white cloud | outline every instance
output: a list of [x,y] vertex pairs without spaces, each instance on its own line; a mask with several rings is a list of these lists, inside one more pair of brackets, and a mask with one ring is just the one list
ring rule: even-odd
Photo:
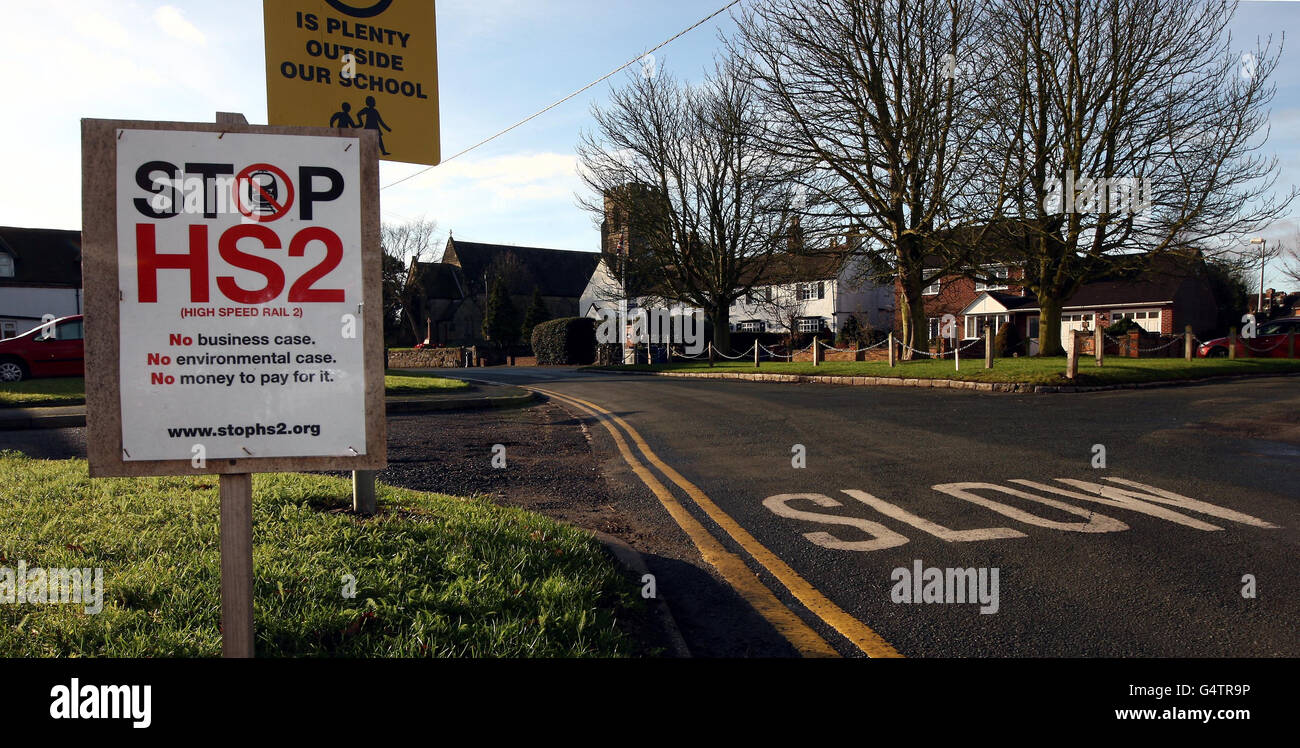
[[206,36],[196,27],[186,19],[178,8],[168,5],[158,7],[153,16],[155,22],[161,30],[176,39],[206,47],[207,41]]
[[[575,195],[585,188],[576,173],[576,157],[572,154],[552,152],[528,152],[478,158],[465,156],[381,193],[385,219],[402,221],[407,216],[426,215],[464,239],[570,249],[595,249],[598,243],[590,215],[575,204]],[[394,167],[385,167],[384,184],[401,177]],[[404,173],[411,173],[411,167],[405,167]]]

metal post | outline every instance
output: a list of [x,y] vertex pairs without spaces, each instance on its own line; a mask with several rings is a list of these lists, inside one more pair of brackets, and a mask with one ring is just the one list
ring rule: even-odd
[[754,353],[754,364],[755,368],[760,368],[759,350],[759,346],[757,338],[754,343],[753,349]]
[[223,656],[227,658],[252,658],[254,654],[253,578],[252,561],[251,474],[221,474],[219,482],[220,521],[221,609]]
[[888,335],[888,364],[891,369],[895,366],[895,350],[893,334],[891,330]]
[[1193,337],[1192,327],[1189,325],[1185,326],[1184,339],[1184,356],[1186,361],[1192,361],[1194,356]]
[[1229,347],[1228,356],[1230,360],[1235,360],[1236,356],[1237,340],[1237,327],[1231,327],[1229,331]]
[[955,339],[953,349],[954,354],[955,370],[958,371],[960,370],[960,342]]
[[355,513],[367,516],[375,514],[376,508],[375,471],[370,470],[353,471],[353,509]]
[[711,369],[714,365],[714,349],[713,345],[710,340],[708,343],[708,364]]

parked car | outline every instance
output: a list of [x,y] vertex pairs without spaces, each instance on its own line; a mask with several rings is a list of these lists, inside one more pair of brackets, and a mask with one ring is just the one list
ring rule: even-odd
[[[1263,357],[1286,358],[1288,354],[1287,335],[1293,332],[1300,338],[1300,317],[1292,317],[1262,323],[1258,328],[1256,337],[1249,339],[1238,338],[1236,342],[1236,358],[1254,357]],[[1202,357],[1219,358],[1227,357],[1229,353],[1229,339],[1225,337],[1207,341],[1198,348],[1198,355]],[[1296,341],[1296,353],[1300,355],[1300,341]]]
[[19,336],[0,341],[0,382],[14,382],[33,377],[84,376],[83,319],[81,315],[73,315],[45,323]]

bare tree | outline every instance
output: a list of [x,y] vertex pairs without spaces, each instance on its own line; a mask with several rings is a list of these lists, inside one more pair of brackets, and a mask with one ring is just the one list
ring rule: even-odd
[[425,331],[419,328],[423,320],[419,319],[421,305],[418,299],[424,289],[419,271],[419,263],[432,260],[437,241],[437,223],[431,220],[420,219],[402,223],[384,223],[381,228],[381,244],[384,254],[384,292],[385,314],[390,319],[407,324],[415,340],[424,340]]
[[975,97],[980,69],[957,64],[968,49],[979,48],[987,26],[980,22],[985,10],[977,0],[763,0],[737,17],[739,32],[731,47],[757,85],[762,99],[777,124],[767,145],[788,165],[807,200],[799,218],[811,245],[829,249],[831,235],[847,235],[873,274],[892,273],[899,283],[903,343],[918,349],[927,348],[928,329],[922,291],[936,279],[967,264],[967,257],[982,239],[977,232],[944,231],[947,227],[968,223],[962,193],[976,162],[971,148],[979,125]]
[[970,186],[987,200],[989,215],[1015,228],[1019,239],[1008,243],[1026,270],[1024,285],[1039,297],[1041,354],[1059,353],[1062,304],[1083,284],[1115,272],[1142,268],[1156,257],[1198,244],[1226,246],[1223,238],[1247,235],[1281,214],[1297,193],[1269,196],[1277,177],[1277,159],[1258,153],[1267,137],[1267,108],[1275,90],[1270,81],[1281,51],[1272,52],[1270,40],[1246,56],[1234,51],[1227,29],[1236,8],[1232,0],[1072,0],[1008,0],[990,5],[990,24],[1000,31],[978,58],[991,71],[978,97],[987,110],[980,149],[988,170]]
[[1295,283],[1300,284],[1300,230],[1297,230],[1296,234],[1284,251],[1283,255],[1282,273],[1283,277]]
[[729,310],[733,301],[748,290],[747,280],[761,276],[768,257],[783,245],[792,191],[779,160],[759,146],[769,138],[768,127],[753,89],[730,60],[717,61],[713,73],[698,85],[684,84],[661,69],[654,75],[631,74],[627,85],[614,91],[607,105],[592,108],[597,131],[583,135],[578,149],[581,175],[594,196],[580,200],[581,205],[601,217],[613,216],[630,224],[635,240],[623,246],[611,269],[619,279],[633,279],[639,294],[701,307],[712,320],[714,345],[729,350]]

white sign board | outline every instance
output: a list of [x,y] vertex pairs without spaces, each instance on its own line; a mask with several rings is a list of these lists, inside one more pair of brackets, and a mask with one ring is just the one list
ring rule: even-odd
[[362,298],[360,146],[356,138],[124,129],[117,131],[116,170],[122,451],[124,461],[269,457],[354,456],[366,454]]

